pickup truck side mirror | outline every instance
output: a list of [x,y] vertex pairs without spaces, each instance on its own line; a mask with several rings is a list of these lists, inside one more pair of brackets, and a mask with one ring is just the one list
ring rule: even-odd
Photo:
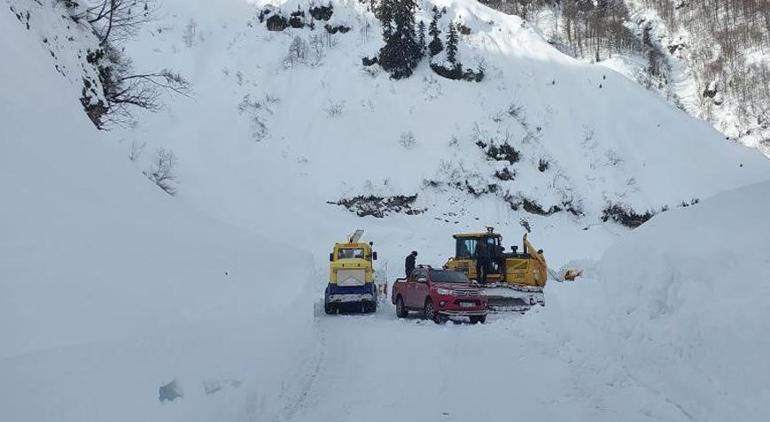
[[372,258],[373,260],[377,260],[378,258],[377,252],[376,251],[372,253]]
[[329,261],[332,262],[334,261],[334,257],[333,253],[330,253],[329,256]]

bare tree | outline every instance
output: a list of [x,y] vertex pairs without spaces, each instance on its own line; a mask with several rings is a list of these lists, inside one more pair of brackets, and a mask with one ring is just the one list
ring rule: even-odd
[[[84,20],[93,27],[95,33],[99,36],[100,42],[103,45],[111,41],[114,42],[124,40],[134,35],[141,25],[151,21],[154,13],[158,8],[153,0],[84,0],[85,5],[76,13],[71,16],[78,21]],[[72,0],[65,0],[72,4]]]
[[168,69],[150,72],[136,73],[131,62],[119,47],[120,43],[134,35],[143,24],[150,22],[157,9],[156,0],[56,0],[65,6],[74,20],[89,26],[99,40],[99,49],[89,50],[85,60],[96,69],[106,105],[100,101],[95,101],[91,94],[93,83],[86,81],[81,101],[89,117],[99,129],[105,128],[105,122],[123,123],[131,119],[131,109],[138,108],[157,112],[161,107],[160,97],[165,92],[187,96],[191,96],[191,84],[179,74]]
[[151,111],[157,111],[162,107],[159,99],[163,91],[171,92],[185,96],[190,96],[190,83],[180,75],[164,68],[161,72],[142,74],[135,74],[127,76],[119,77],[109,91],[107,98],[110,103],[112,112],[117,114],[116,118],[131,118],[131,106],[133,106]]

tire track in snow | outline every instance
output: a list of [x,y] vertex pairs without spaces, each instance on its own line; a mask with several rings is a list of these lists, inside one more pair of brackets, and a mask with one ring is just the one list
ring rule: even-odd
[[622,367],[627,377],[649,392],[654,395],[662,398],[665,402],[678,410],[689,421],[696,421],[696,418],[689,412],[679,403],[660,391],[652,387],[631,373],[625,363],[623,363]]
[[310,374],[307,376],[300,392],[295,399],[286,405],[284,412],[284,417],[280,420],[289,421],[294,420],[299,412],[307,408],[308,399],[311,395],[324,363],[326,359],[326,331],[320,318],[315,318],[314,323],[318,326],[317,335],[318,339],[317,346],[318,353],[316,355]]

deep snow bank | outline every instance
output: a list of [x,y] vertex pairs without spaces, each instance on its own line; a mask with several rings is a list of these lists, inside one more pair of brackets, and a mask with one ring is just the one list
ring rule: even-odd
[[696,420],[765,420],[770,413],[770,364],[767,359],[770,354],[770,228],[770,184],[764,183],[721,194],[693,208],[675,211],[655,218],[640,229],[626,236],[604,254],[597,269],[602,294],[608,307],[603,327],[607,332],[607,346],[619,356],[630,375],[679,405]]
[[[185,209],[142,176],[128,161],[119,146],[105,139],[70,100],[79,93],[51,69],[48,56],[6,8],[0,11],[0,56],[7,58],[0,67],[0,263],[0,419],[4,421],[163,420],[193,420],[217,417],[247,418],[256,413],[270,419],[293,395],[311,361],[304,360],[311,340],[311,304],[304,293],[311,275],[310,257],[276,241],[252,236]],[[164,405],[158,401],[159,387],[176,377],[185,397]],[[286,376],[297,376],[296,383],[280,386]]]

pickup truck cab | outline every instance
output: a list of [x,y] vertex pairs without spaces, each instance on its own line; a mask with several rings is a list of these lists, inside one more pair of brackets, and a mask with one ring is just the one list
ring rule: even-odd
[[419,311],[424,319],[430,319],[437,323],[443,322],[449,317],[468,317],[472,323],[484,323],[487,315],[487,297],[481,289],[473,285],[463,272],[423,267],[417,267],[408,278],[397,279],[393,285],[391,298],[399,318],[404,318],[408,316],[409,311]]

